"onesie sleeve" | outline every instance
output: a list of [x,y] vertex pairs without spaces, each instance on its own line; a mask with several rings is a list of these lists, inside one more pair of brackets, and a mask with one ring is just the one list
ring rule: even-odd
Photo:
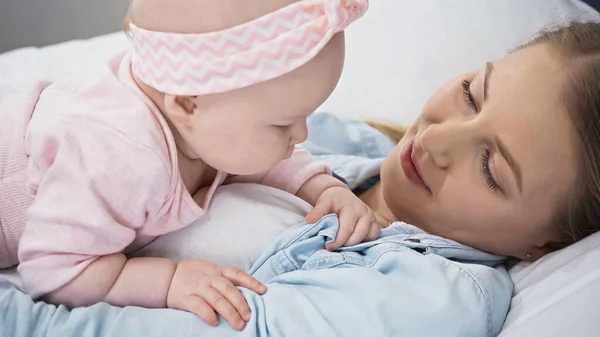
[[331,171],[327,165],[318,161],[307,151],[297,146],[291,157],[282,161],[273,168],[265,172],[259,174],[247,176],[232,176],[227,179],[225,183],[256,183],[276,188],[295,195],[305,182],[314,176],[320,174],[331,174]]

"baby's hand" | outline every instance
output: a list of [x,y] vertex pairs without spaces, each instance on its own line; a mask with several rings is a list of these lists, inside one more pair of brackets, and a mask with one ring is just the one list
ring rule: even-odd
[[314,223],[327,214],[334,213],[338,214],[339,222],[339,229],[335,240],[325,246],[329,250],[334,250],[342,246],[352,246],[364,241],[371,241],[376,239],[379,235],[381,227],[377,221],[371,209],[347,188],[337,186],[328,188],[319,197],[313,210],[305,218],[308,223]]
[[170,308],[188,311],[197,315],[210,325],[216,326],[219,321],[217,314],[222,316],[233,328],[239,330],[243,329],[251,314],[248,304],[237,286],[245,287],[259,294],[264,294],[267,288],[250,275],[236,268],[230,267],[222,267],[207,261],[195,259],[182,261],[178,264],[170,285],[167,297],[167,306]]

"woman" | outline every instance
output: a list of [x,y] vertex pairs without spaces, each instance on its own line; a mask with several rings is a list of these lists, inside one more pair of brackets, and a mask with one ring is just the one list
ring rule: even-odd
[[[252,310],[252,317],[244,331],[235,331],[224,323],[213,329],[190,314],[170,310],[120,309],[101,304],[69,313],[43,304],[34,304],[23,294],[9,290],[1,292],[2,325],[9,335],[62,335],[77,328],[79,335],[101,336],[140,335],[216,336],[345,335],[491,336],[498,333],[507,310],[511,292],[510,280],[500,265],[505,255],[531,261],[599,230],[600,210],[600,121],[600,23],[574,23],[557,31],[544,33],[532,43],[504,58],[448,82],[430,99],[419,118],[385,160],[356,157],[351,142],[345,142],[346,155],[327,156],[334,172],[351,186],[376,213],[382,226],[399,220],[416,226],[397,223],[384,230],[377,241],[329,252],[322,248],[335,234],[337,222],[332,216],[326,216],[314,225],[291,229],[283,234],[250,270],[254,276],[268,285],[267,294],[262,297],[243,289],[244,296]],[[308,145],[317,154],[327,154],[333,148],[316,139],[325,133],[317,131]],[[358,139],[359,150],[371,153],[363,139]],[[36,316],[39,322],[33,325],[27,318]]]
[[[600,161],[600,26],[596,23],[574,23],[568,27],[557,31],[543,33],[533,42],[502,59],[449,81],[434,94],[425,106],[419,118],[404,135],[402,129],[379,123],[374,124],[392,137],[401,139],[381,166],[381,181],[360,196],[377,213],[382,225],[395,221],[404,221],[431,233],[492,253],[527,260],[535,260],[550,252],[575,242],[600,229],[600,181],[598,176]],[[329,163],[333,170],[344,170],[344,165],[331,158]],[[315,154],[329,154],[322,146],[308,147]],[[324,123],[317,114],[311,123],[313,130]],[[319,145],[327,141],[318,139]]]

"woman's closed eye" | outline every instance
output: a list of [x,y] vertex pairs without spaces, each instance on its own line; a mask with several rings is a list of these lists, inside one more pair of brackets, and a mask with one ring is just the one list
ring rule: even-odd
[[461,81],[461,83],[463,94],[464,99],[466,103],[475,113],[479,112],[478,106],[472,93],[470,88],[471,82],[470,80],[465,79]]
[[490,150],[486,149],[481,156],[481,160],[480,164],[482,173],[486,184],[489,189],[494,193],[498,192],[502,192],[502,190],[494,177],[492,168],[491,167]]
[[[480,169],[482,173],[485,182],[488,188],[494,193],[498,192],[502,192],[502,190],[494,177],[490,155],[490,152],[487,148],[481,155]],[[463,94],[464,99],[466,103],[475,113],[479,113],[478,105],[476,100],[470,89],[471,81],[464,79],[461,83]]]

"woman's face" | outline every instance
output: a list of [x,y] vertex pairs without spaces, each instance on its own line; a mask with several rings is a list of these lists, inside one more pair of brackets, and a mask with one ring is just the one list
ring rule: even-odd
[[382,169],[382,185],[384,198],[388,206],[397,218],[420,227],[426,231],[493,253],[523,258],[530,253],[535,260],[548,252],[546,245],[556,235],[547,227],[556,206],[574,184],[576,156],[576,137],[575,130],[561,99],[561,87],[565,80],[558,60],[548,47],[541,45],[522,49],[472,72],[453,79],[444,85],[430,98],[418,120],[386,160]]

